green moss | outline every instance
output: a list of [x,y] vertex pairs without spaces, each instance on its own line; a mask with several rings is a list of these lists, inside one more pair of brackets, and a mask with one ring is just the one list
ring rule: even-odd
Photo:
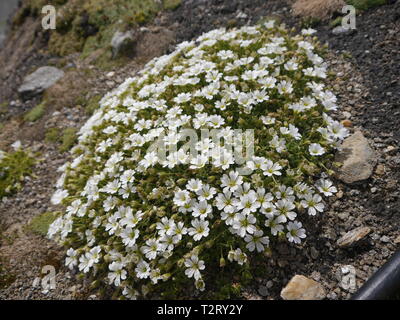
[[75,128],[66,128],[63,132],[61,139],[61,144],[59,148],[60,152],[65,152],[67,151],[76,143],[77,139],[77,129]]
[[321,21],[320,19],[313,17],[306,17],[301,20],[301,27],[304,28],[309,28],[316,27]]
[[34,122],[38,120],[45,114],[45,110],[46,104],[44,101],[36,106],[24,115],[24,121],[30,122]]
[[164,9],[169,10],[174,10],[178,8],[181,4],[181,0],[164,0],[163,3],[163,5]]
[[18,191],[22,188],[22,184],[26,176],[30,176],[32,173],[32,168],[36,161],[33,156],[33,155],[28,152],[21,150],[16,150],[18,151],[7,153],[2,153],[0,161],[0,199],[13,193]]
[[123,29],[148,22],[161,8],[159,2],[155,0],[116,0],[111,2],[107,0],[80,0],[76,1],[67,1],[64,5],[60,7],[61,16],[57,21],[57,30],[51,34],[49,42],[49,49],[52,53],[63,56],[75,52],[82,52],[82,58],[86,57],[96,50],[103,48],[107,48],[110,44],[114,32],[119,29]]
[[50,225],[57,217],[60,213],[58,212],[46,212],[34,217],[27,226],[26,228],[30,231],[43,236],[46,236],[48,229]]
[[338,17],[330,22],[330,26],[333,28],[340,25],[342,21],[342,17]]
[[347,0],[346,2],[351,5],[353,5],[356,9],[361,10],[365,10],[379,6],[387,3],[387,0]]
[[48,142],[54,143],[58,141],[60,141],[59,140],[61,136],[61,129],[56,127],[52,127],[54,128],[49,128],[46,132],[45,137],[45,141]]
[[85,110],[87,114],[93,114],[94,111],[99,107],[99,103],[102,97],[101,95],[96,95],[91,98],[90,98],[85,107]]
[[8,110],[8,103],[9,102],[5,101],[1,103],[0,106],[0,115],[6,114]]

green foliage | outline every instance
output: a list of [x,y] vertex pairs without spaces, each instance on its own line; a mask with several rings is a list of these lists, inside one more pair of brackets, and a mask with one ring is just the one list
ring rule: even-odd
[[42,102],[33,108],[24,115],[24,121],[30,122],[34,122],[40,119],[45,113],[46,106],[46,102]]
[[82,58],[86,57],[96,50],[109,47],[113,35],[115,31],[146,23],[162,8],[157,0],[116,0],[112,1],[104,0],[80,0],[76,1],[67,1],[58,8],[60,15],[57,20],[57,28],[55,32],[51,33],[49,43],[49,49],[52,53],[64,56],[76,52],[83,52]]
[[330,22],[330,26],[333,28],[337,26],[341,25],[342,19],[342,17],[338,17]]
[[8,153],[0,151],[0,199],[13,193],[19,191],[22,187],[23,182],[26,177],[32,175],[32,168],[36,162],[33,155],[29,152],[26,152],[20,149],[15,151]]
[[45,140],[46,142],[50,142],[54,143],[59,141],[62,133],[61,129],[56,127],[52,127],[54,128],[49,128],[46,132],[45,136]]
[[65,152],[69,150],[76,142],[77,138],[77,130],[78,129],[70,127],[72,128],[66,128],[63,132],[61,139],[61,144],[59,148],[60,152]]
[[180,0],[163,0],[163,5],[164,9],[169,10],[174,10],[178,8],[181,4],[182,1]]
[[304,28],[312,28],[317,26],[321,21],[319,18],[313,17],[305,17],[301,19],[301,27]]
[[354,6],[356,9],[361,10],[365,10],[379,6],[387,3],[387,0],[346,0],[347,3]]
[[0,116],[7,113],[8,111],[8,103],[9,102],[5,101],[1,103],[0,106]]
[[26,227],[28,230],[40,235],[45,236],[46,236],[49,227],[51,223],[55,222],[54,221],[60,213],[61,212],[45,212],[34,217]]
[[85,107],[85,110],[87,114],[93,114],[93,112],[99,108],[99,103],[102,97],[100,96],[102,95],[96,95],[92,97],[91,97],[87,103]]

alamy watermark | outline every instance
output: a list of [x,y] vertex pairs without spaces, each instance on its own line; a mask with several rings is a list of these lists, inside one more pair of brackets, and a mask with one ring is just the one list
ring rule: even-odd
[[356,10],[354,6],[350,5],[347,5],[342,8],[342,13],[347,15],[345,15],[342,19],[341,22],[342,28],[347,30],[352,29],[356,29]]
[[54,266],[50,265],[46,265],[42,267],[41,272],[41,277],[38,277],[34,279],[33,283],[33,287],[41,287],[42,291],[42,293],[47,293],[51,290],[55,290],[56,288],[56,271]]
[[56,15],[57,15],[55,7],[51,5],[47,5],[43,7],[41,11],[44,16],[42,19],[42,28],[45,30],[50,30],[48,29],[55,30],[56,28]]

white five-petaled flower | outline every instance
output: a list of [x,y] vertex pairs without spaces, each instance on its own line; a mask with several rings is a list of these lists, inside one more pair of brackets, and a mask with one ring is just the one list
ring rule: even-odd
[[192,226],[189,230],[189,235],[192,236],[195,241],[199,241],[201,238],[209,236],[208,235],[210,230],[208,226],[209,224],[209,222],[204,220],[196,219],[195,219],[191,221]]
[[319,144],[317,143],[311,143],[309,147],[309,153],[313,156],[317,156],[322,155],[325,153],[325,149]]
[[302,228],[302,226],[301,222],[295,221],[293,222],[289,222],[286,228],[287,228],[288,232],[286,234],[287,238],[289,242],[300,243],[302,238],[306,238],[305,229]]
[[261,230],[257,230],[252,234],[250,234],[246,235],[245,240],[247,243],[246,248],[251,252],[252,252],[256,249],[259,253],[260,252],[264,251],[264,245],[267,246],[269,245],[269,239],[267,236],[263,236],[263,232]]
[[200,280],[201,276],[200,270],[204,270],[205,268],[204,262],[203,260],[199,260],[198,256],[194,255],[193,254],[190,258],[185,260],[185,265],[187,268],[185,271],[185,273],[188,278],[192,278],[192,277],[196,280]]

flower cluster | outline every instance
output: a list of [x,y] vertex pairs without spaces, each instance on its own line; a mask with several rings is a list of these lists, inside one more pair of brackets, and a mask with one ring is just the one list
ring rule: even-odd
[[[50,227],[48,235],[68,246],[66,265],[86,273],[91,271],[120,289],[125,297],[135,298],[177,282],[194,281],[196,289],[205,290],[207,269],[225,265],[225,257],[239,268],[244,267],[258,254],[267,251],[278,236],[296,244],[307,236],[300,218],[315,215],[324,211],[323,196],[330,196],[337,191],[329,179],[327,166],[332,159],[332,151],[348,133],[328,112],[337,109],[336,97],[326,86],[327,68],[312,37],[313,29],[303,30],[301,35],[290,36],[283,26],[276,26],[273,20],[261,25],[229,30],[220,29],[209,32],[192,41],[179,44],[174,53],[150,61],[137,77],[131,78],[101,100],[99,109],[80,130],[79,143],[73,150],[76,159],[60,168],[62,173],[52,198],[53,204],[64,204],[67,210]],[[243,141],[235,136],[236,129],[254,130],[254,154],[239,165],[238,155],[231,151]],[[220,144],[203,135],[195,144],[196,153],[189,153],[185,147],[185,128],[199,133],[205,129],[216,129]],[[176,146],[163,159],[150,147],[161,135],[165,148]]]

